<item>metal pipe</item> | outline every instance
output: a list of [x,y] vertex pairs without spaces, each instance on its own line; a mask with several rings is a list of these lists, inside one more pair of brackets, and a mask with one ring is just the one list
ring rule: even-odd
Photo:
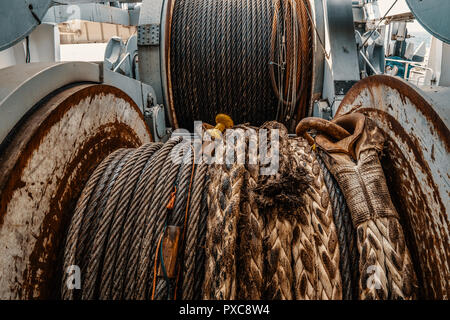
[[380,73],[376,71],[372,64],[371,64],[369,60],[361,50],[359,50],[359,52],[368,65],[372,70],[374,73],[378,75],[379,73],[380,75]]
[[130,57],[130,52],[128,52],[120,61],[117,66],[113,69],[114,73],[115,71],[116,73],[119,68],[128,57]]

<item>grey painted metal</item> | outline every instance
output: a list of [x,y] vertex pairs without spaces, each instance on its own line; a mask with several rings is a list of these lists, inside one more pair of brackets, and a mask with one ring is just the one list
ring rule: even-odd
[[153,87],[155,91],[155,96],[158,103],[162,103],[163,99],[161,80],[160,57],[160,51],[158,46],[138,46],[139,65],[139,70],[140,80],[145,83]]
[[160,24],[161,18],[161,14],[164,2],[166,1],[162,0],[143,0],[141,10],[140,9],[139,25],[141,25]]
[[384,37],[378,31],[374,30],[365,33],[361,38],[364,39],[365,47],[361,50],[364,50],[364,54],[370,62],[366,61],[369,66],[374,72],[368,75],[377,74],[383,74],[385,67],[385,60]]
[[343,81],[360,80],[359,75],[358,56],[356,48],[356,44],[353,20],[352,5],[350,1],[334,0],[327,0],[328,29],[330,42],[330,49],[332,60],[333,77],[335,81]]
[[23,39],[33,31],[36,26],[40,24],[41,21],[51,4],[51,0],[34,0],[20,1],[0,0],[0,51],[9,48]]
[[148,95],[152,95],[155,96],[155,90],[150,86],[137,80],[131,78],[112,71],[105,68],[103,71],[103,77],[102,82],[104,83],[118,88],[125,92],[138,106],[143,114],[145,109],[152,106],[154,104],[149,105]]
[[125,46],[121,38],[119,37],[114,36],[109,40],[105,49],[104,58],[104,65],[106,69],[113,70],[120,63],[122,56],[123,51]]
[[137,69],[137,63],[136,58],[138,53],[137,40],[137,36],[134,34],[127,40],[125,44],[120,37],[115,37],[111,38],[108,43],[105,50],[104,61],[104,65],[105,69],[112,70],[119,73],[129,77],[135,79],[139,80],[139,73]]
[[353,84],[360,80],[359,69],[359,64],[353,19],[352,5],[352,1],[332,0],[326,0],[325,13],[327,28],[327,38],[329,45],[330,59],[326,60],[324,74],[323,98],[328,100],[334,115],[340,103],[347,91],[351,88]]
[[327,120],[331,120],[332,118],[332,114],[331,107],[329,106],[327,101],[323,100],[318,100],[314,102],[313,107],[313,116],[316,117],[322,118]]
[[[163,97],[161,69],[161,58],[165,55],[160,51],[160,47],[155,45],[138,45],[139,65],[139,73],[141,81],[150,85],[155,91],[156,103],[163,103]],[[161,15],[164,3],[164,0],[144,0],[140,11],[139,24],[141,26],[161,26]],[[158,35],[159,39],[159,43],[161,43],[161,31]]]
[[145,110],[144,115],[145,119],[151,130],[153,139],[157,142],[165,140],[167,135],[165,115],[165,109],[163,105],[158,105],[149,108]]
[[139,80],[140,80],[139,72],[138,67],[138,46],[137,42],[138,42],[136,33],[135,35],[134,33],[127,41],[125,45],[125,50],[129,56],[129,63],[122,67],[123,71],[124,69],[124,74],[125,74],[134,79]]
[[6,68],[0,70],[0,143],[5,138],[19,120],[34,106],[42,99],[59,88],[72,83],[81,82],[101,82],[101,72],[98,64],[83,62],[66,62],[64,63],[34,63],[14,66]]
[[138,26],[138,45],[159,45],[160,43],[160,23],[156,24],[142,25]]
[[450,43],[450,30],[448,21],[450,12],[450,0],[406,0],[407,3],[411,11],[422,26],[435,37],[447,43]]
[[324,43],[325,39],[325,30],[324,13],[323,0],[311,0],[311,15],[313,19],[314,23],[313,29],[314,27],[313,38],[314,42],[313,49],[313,76],[312,95],[313,101],[321,98],[323,89],[324,66],[325,60],[325,54],[324,49],[320,43],[320,42]]
[[126,25],[124,26],[136,25],[138,19],[133,17],[134,13],[137,15],[139,10],[127,10],[96,3],[87,3],[89,4],[69,5],[61,5],[50,8],[44,18],[43,21],[47,23],[60,23],[72,20],[79,20]]
[[0,69],[0,144],[22,117],[34,106],[41,100],[54,92],[60,88],[73,83],[90,82],[107,84],[118,88],[125,92],[138,106],[142,113],[145,108],[153,106],[153,102],[150,106],[148,96],[155,96],[155,91],[151,86],[113,71],[104,69],[102,64],[82,62],[67,62],[63,63],[33,63],[13,66],[8,68]]

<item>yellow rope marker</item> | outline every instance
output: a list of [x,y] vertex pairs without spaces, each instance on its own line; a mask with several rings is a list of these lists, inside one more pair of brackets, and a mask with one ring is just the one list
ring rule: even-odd
[[207,132],[208,134],[216,139],[221,139],[222,134],[226,128],[227,129],[232,128],[234,125],[233,121],[230,116],[229,116],[225,114],[217,114],[216,119],[215,117],[216,122],[216,126],[212,129],[208,129]]

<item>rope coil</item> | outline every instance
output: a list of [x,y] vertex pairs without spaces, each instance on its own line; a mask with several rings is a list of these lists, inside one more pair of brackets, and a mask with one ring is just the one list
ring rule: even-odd
[[[193,180],[196,166],[192,160],[176,162],[172,161],[173,152],[181,142],[181,138],[174,138],[165,144],[155,143],[144,145],[137,149],[128,149],[116,151],[101,163],[91,177],[78,203],[69,229],[64,257],[65,269],[71,265],[79,265],[83,279],[83,288],[77,296],[65,286],[68,275],[64,275],[62,289],[62,298],[67,299],[81,298],[86,299],[148,299],[152,297],[158,299],[177,296],[174,291],[179,279],[172,283],[154,276],[153,270],[156,265],[153,257],[157,256],[157,243],[167,224],[178,225],[185,230],[188,217],[191,187],[198,191],[200,180]],[[174,184],[178,185],[173,210],[166,209],[170,199]],[[178,148],[183,153],[193,158],[193,152],[187,152],[186,148]],[[198,212],[198,204],[192,206],[192,210]],[[188,258],[195,261],[194,253]]]
[[[169,106],[176,114],[177,122],[180,127],[192,130],[194,120],[201,120],[213,124],[215,115],[219,112],[228,114],[238,123],[250,122],[255,125],[261,125],[277,116],[277,120],[289,125],[305,116],[309,107],[312,58],[312,31],[311,22],[307,14],[307,1],[291,0],[215,0],[175,0],[168,16],[170,40],[167,56],[169,75],[167,80],[168,86]],[[278,104],[279,99],[285,103]]]
[[[386,197],[379,168],[371,164],[379,158],[363,143],[357,142],[360,169],[354,169],[355,163],[351,161],[336,169],[320,143],[315,151],[304,138],[289,138],[286,127],[276,122],[267,122],[260,128],[237,126],[243,132],[231,146],[224,141],[223,149],[232,151],[232,162],[208,164],[195,161],[192,144],[182,142],[181,137],[174,137],[164,144],[152,142],[137,149],[121,149],[108,156],[93,173],[79,199],[68,233],[64,256],[64,270],[73,265],[79,265],[83,277],[81,290],[69,290],[66,285],[69,275],[63,277],[62,295],[65,299],[350,299],[358,297],[364,299],[413,298],[416,287],[415,276],[401,227],[392,207],[385,207],[370,195]],[[168,275],[162,249],[162,238],[169,226],[179,227],[182,234],[176,261],[176,276]],[[270,149],[254,163],[247,154],[243,162],[238,162],[239,152],[266,140]],[[355,135],[372,143],[377,139],[367,138],[369,125],[359,130],[349,130],[353,134],[344,138],[346,146],[355,145]],[[369,288],[367,268],[371,265],[379,266],[381,288]],[[261,158],[268,156],[273,160],[273,155],[279,155],[278,170],[271,175],[260,174],[270,165]],[[349,192],[360,186],[355,184],[355,174],[365,175],[362,190],[366,190],[365,201],[360,202],[361,192]],[[278,129],[279,137],[259,135],[262,130]],[[360,210],[371,206],[376,215],[370,216]],[[377,194],[369,192],[375,184],[382,187]],[[361,117],[352,117],[353,121],[361,121]],[[346,148],[332,147],[340,152]],[[255,134],[244,134],[244,129]]]

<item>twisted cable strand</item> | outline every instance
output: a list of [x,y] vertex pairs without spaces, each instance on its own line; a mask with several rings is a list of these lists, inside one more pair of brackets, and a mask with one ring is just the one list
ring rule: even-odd
[[64,252],[64,259],[61,295],[64,300],[74,299],[74,290],[68,290],[67,281],[69,276],[67,272],[66,272],[70,266],[76,265],[76,254],[78,243],[78,239],[84,217],[84,213],[88,206],[93,195],[92,191],[96,188],[100,180],[105,173],[105,169],[108,168],[117,156],[123,149],[119,149],[111,154],[98,165],[89,179],[85,189],[86,192],[83,192],[78,201],[73,215],[71,221],[67,235]]

